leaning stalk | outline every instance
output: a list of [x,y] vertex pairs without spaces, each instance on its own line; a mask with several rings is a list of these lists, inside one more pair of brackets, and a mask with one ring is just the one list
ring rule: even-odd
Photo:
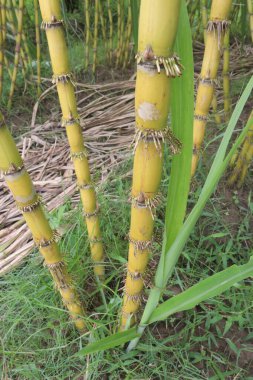
[[94,270],[95,274],[101,278],[104,278],[104,255],[98,216],[98,206],[95,191],[91,179],[87,157],[87,152],[85,148],[77,108],[72,75],[70,69],[61,11],[60,0],[39,0],[43,20],[42,27],[46,32],[53,71],[53,81],[56,85],[63,116],[62,121],[62,126],[66,127],[66,130],[70,146],[71,154],[77,178],[77,182],[81,197],[90,241],[91,253],[95,265]]
[[128,0],[128,11],[127,26],[125,38],[125,47],[123,52],[124,56],[123,67],[124,68],[127,66],[129,53],[130,51],[131,38],[132,30],[132,13],[131,4],[130,0]]
[[25,168],[21,157],[10,133],[4,122],[2,114],[0,112],[0,170],[3,172],[6,183],[12,194],[16,202],[17,207],[21,212],[32,234],[34,241],[43,257],[46,265],[52,276],[56,286],[60,293],[63,301],[70,313],[77,328],[81,331],[85,329],[85,324],[82,318],[84,311],[81,305],[71,278],[67,271],[65,263],[56,241],[57,234],[51,228],[45,215],[41,205],[41,200],[34,187],[30,177]]
[[141,304],[146,271],[152,249],[152,240],[156,208],[159,202],[159,188],[162,175],[164,144],[166,138],[172,138],[171,133],[167,127],[167,122],[169,109],[171,77],[181,76],[181,65],[178,58],[172,54],[172,50],[177,28],[180,6],[180,0],[166,1],[168,0],[142,0],[140,11],[137,62],[137,72],[135,101],[136,117],[136,133],[134,139],[134,158],[133,177],[131,197],[131,220],[129,236],[129,249],[127,273],[123,303],[121,323],[122,329],[135,322],[139,308]]
[[194,121],[194,136],[193,141],[194,145],[192,163],[192,176],[195,173],[200,154],[200,151],[204,136],[207,119],[214,93],[214,87],[217,80],[217,75],[220,59],[224,34],[229,25],[228,18],[232,3],[232,0],[213,0],[211,10],[210,19],[207,27],[206,42],[201,72],[198,85],[196,103]]

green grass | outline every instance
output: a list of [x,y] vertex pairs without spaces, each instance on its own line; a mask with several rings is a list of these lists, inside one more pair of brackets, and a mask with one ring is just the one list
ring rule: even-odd
[[[91,336],[86,335],[80,338],[71,323],[66,312],[62,306],[59,295],[53,288],[51,279],[38,253],[34,252],[21,267],[0,279],[1,292],[0,296],[1,378],[22,379],[178,379],[232,379],[237,375],[237,379],[250,379],[253,357],[251,344],[253,317],[251,308],[253,295],[253,290],[249,280],[231,289],[218,298],[211,300],[188,312],[180,313],[167,321],[152,325],[146,333],[137,349],[127,354],[123,347],[81,358],[74,355],[89,342],[96,340],[116,331],[120,304],[120,293],[118,289],[122,288],[127,252],[127,242],[125,238],[129,224],[129,205],[127,201],[130,189],[130,177],[125,175],[129,170],[131,163],[129,162],[121,166],[104,186],[99,189],[99,200],[102,212],[102,226],[108,259],[107,264],[108,279],[104,292],[106,304],[101,301],[101,295],[93,278],[86,231],[82,220],[80,207],[73,211],[68,203],[50,216],[52,225],[64,227],[68,230],[61,242],[61,246],[90,315],[88,321],[91,327]],[[209,202],[201,219],[194,230],[164,295],[164,299],[171,295],[192,285],[200,279],[219,271],[234,263],[242,264],[247,261],[252,249],[251,244],[252,202],[251,193],[230,193],[233,200],[233,219],[227,217],[232,208],[227,207],[227,186],[221,184],[217,192]],[[160,218],[156,225],[160,231],[163,226],[164,211],[162,206],[158,214]],[[168,175],[163,182],[162,188],[164,192],[167,187]],[[194,202],[198,188],[191,196],[190,205]],[[160,251],[160,245],[156,243],[156,252]],[[242,204],[240,197],[245,200]],[[201,172],[199,178],[205,173]]]

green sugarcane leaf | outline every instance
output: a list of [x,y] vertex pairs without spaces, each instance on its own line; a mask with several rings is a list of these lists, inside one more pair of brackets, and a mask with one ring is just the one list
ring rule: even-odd
[[129,330],[117,333],[100,340],[93,343],[89,344],[84,348],[79,351],[76,355],[81,356],[83,356],[97,352],[99,352],[119,346],[128,342],[133,339],[137,337],[138,335],[135,328],[134,328],[129,329]]
[[248,277],[253,275],[253,256],[247,264],[241,265],[240,266],[234,265],[201,281],[188,289],[166,301],[157,307],[155,311],[152,313],[149,321],[150,323],[166,319],[169,316],[180,311],[188,310],[193,308],[201,302],[219,295],[238,282],[243,280]]
[[130,0],[131,2],[132,21],[133,29],[134,47],[135,53],[137,53],[138,47],[138,27],[139,13],[140,1],[138,0]]
[[[184,223],[171,247],[166,254],[165,261],[163,256],[159,262],[158,269],[159,271],[161,265],[164,275],[160,281],[156,273],[155,281],[155,285],[151,291],[139,326],[137,332],[142,335],[146,327],[150,322],[150,317],[156,308],[163,290],[166,286],[169,279],[174,270],[175,266],[186,243],[197,222],[200,217],[207,202],[217,185],[219,180],[226,169],[234,153],[241,144],[246,136],[251,124],[252,120],[250,119],[226,156],[226,152],[231,138],[238,120],[251,93],[253,86],[253,75],[247,85],[236,106],[222,140],[207,178],[196,205],[191,212]],[[131,350],[135,348],[140,338],[136,338],[128,345],[128,350]]]
[[[171,111],[172,129],[175,136],[179,139],[182,144],[181,153],[173,156],[172,162],[170,182],[169,182],[165,222],[165,230],[163,248],[163,258],[175,239],[179,231],[182,226],[185,215],[189,190],[191,177],[191,163],[193,143],[193,126],[194,104],[194,74],[193,51],[192,44],[191,29],[185,1],[182,1],[179,22],[178,31],[174,49],[179,56],[184,67],[183,74],[181,77],[172,80],[172,90]],[[159,269],[157,273],[158,278],[162,277]]]

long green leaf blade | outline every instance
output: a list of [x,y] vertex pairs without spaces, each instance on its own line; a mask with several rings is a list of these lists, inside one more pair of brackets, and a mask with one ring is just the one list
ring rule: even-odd
[[[182,226],[185,215],[190,184],[191,176],[191,162],[193,142],[193,126],[194,104],[194,70],[193,53],[191,31],[187,9],[185,1],[182,0],[178,31],[174,49],[181,59],[184,68],[183,75],[179,78],[172,79],[172,90],[171,111],[172,129],[175,136],[179,139],[182,144],[182,150],[180,154],[174,156],[172,160],[171,174],[169,183],[165,221],[165,230],[163,248],[163,255],[167,252],[174,241],[179,231]],[[158,280],[162,276],[159,270],[157,273]]]
[[80,350],[77,354],[78,356],[82,356],[90,354],[97,352],[100,352],[109,349],[114,348],[123,344],[124,344],[137,337],[138,335],[135,328],[132,328],[126,331],[120,332],[119,332],[93,343],[89,344],[84,348]]
[[240,266],[234,265],[224,270],[201,281],[180,294],[177,295],[166,301],[156,308],[156,309],[152,314],[149,321],[151,323],[165,319],[171,315],[180,311],[188,310],[193,308],[201,302],[219,295],[230,288],[232,286],[250,276],[253,276],[253,256],[248,263]]

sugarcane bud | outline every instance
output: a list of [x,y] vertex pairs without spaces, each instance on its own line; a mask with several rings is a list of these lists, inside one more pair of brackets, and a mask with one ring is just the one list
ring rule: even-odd
[[149,60],[154,60],[155,58],[155,56],[151,45],[147,45],[145,50],[144,51],[143,55],[143,59],[148,61]]

